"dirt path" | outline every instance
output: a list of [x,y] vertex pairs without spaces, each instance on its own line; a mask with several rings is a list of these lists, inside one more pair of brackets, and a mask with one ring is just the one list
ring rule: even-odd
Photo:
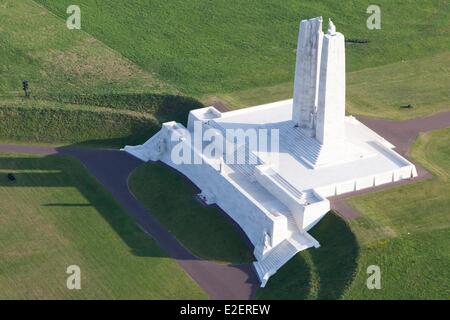
[[[403,156],[408,158],[410,149],[412,145],[420,133],[450,127],[450,112],[443,112],[427,117],[418,118],[404,121],[397,121],[371,118],[362,116],[357,118],[367,126],[379,134],[384,138],[396,146],[395,150]],[[410,183],[414,183],[420,180],[430,178],[432,175],[421,166],[415,163],[418,173],[418,177],[411,180],[405,180],[377,187],[336,196],[330,198],[332,208],[337,211],[340,215],[346,219],[353,219],[359,216],[358,212],[348,204],[347,199],[354,196],[382,190],[396,186]]]

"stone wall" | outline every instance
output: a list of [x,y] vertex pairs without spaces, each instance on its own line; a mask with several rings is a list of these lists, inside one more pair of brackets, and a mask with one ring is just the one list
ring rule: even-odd
[[[233,180],[222,174],[216,169],[214,164],[208,163],[208,159],[204,159],[203,164],[174,164],[171,159],[170,152],[170,146],[167,153],[162,157],[162,161],[183,174],[190,180],[200,189],[206,193],[214,196],[215,203],[233,219],[243,230],[251,241],[255,246],[263,241],[264,231],[267,231],[271,238],[271,245],[275,246],[285,239],[287,227],[287,221],[285,217],[281,215],[277,216],[273,215],[255,201],[253,201],[248,193],[237,185]],[[198,156],[203,157],[200,153]]]
[[316,106],[321,55],[323,34],[322,29],[322,18],[316,18],[308,20],[303,20],[300,25],[297,53],[296,67],[294,84],[293,117],[293,121],[299,126],[312,129],[313,125],[311,116],[314,114]]

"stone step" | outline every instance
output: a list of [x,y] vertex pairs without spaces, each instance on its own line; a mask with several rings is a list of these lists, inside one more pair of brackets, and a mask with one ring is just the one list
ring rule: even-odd
[[299,232],[295,233],[287,240],[299,251],[301,251],[311,247],[314,246],[314,242],[313,244],[310,239],[306,237],[303,233]]
[[124,151],[145,162],[153,161],[157,158],[159,153],[158,146],[163,135],[162,130],[161,130],[145,142],[144,144],[135,146],[126,146],[120,151]]
[[284,188],[290,192],[293,196],[302,201],[306,199],[306,196],[300,191],[296,188],[280,175],[276,172],[270,176]]
[[311,247],[320,247],[319,242],[307,233],[296,231],[298,232],[293,233],[291,237],[283,241],[271,251],[268,254],[263,260],[254,262],[253,264],[261,282],[261,287],[264,287],[270,277],[274,274],[286,263],[299,252],[307,249]]
[[289,231],[294,233],[299,231],[299,229],[297,225],[297,223],[295,219],[291,213],[287,213],[283,215],[286,217],[287,221],[287,226]]
[[293,246],[289,241],[285,240],[272,250],[262,261],[258,262],[260,271],[264,275],[270,273],[274,273],[298,252],[295,246]]
[[285,148],[294,156],[299,159],[304,158],[311,163],[315,163],[320,155],[321,151],[321,144],[315,139],[304,134],[301,129],[293,127],[293,123],[289,122],[281,126],[279,135],[283,137],[280,148]]

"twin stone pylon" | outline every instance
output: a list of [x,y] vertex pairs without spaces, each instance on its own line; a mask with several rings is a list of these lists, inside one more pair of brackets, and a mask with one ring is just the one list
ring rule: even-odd
[[301,21],[298,43],[294,88],[293,113],[293,122],[317,140],[321,144],[325,146],[339,145],[345,139],[344,132],[345,106],[345,37],[338,32],[330,19],[327,34],[322,32],[322,17]]

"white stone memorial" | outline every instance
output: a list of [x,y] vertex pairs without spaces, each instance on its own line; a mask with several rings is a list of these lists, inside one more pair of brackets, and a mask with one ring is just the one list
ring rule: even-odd
[[[273,274],[298,252],[313,247],[319,247],[319,243],[308,232],[330,209],[329,197],[415,177],[417,173],[414,165],[394,151],[394,146],[353,117],[345,115],[345,37],[337,31],[331,20],[325,35],[322,30],[322,17],[301,21],[299,35],[293,99],[222,113],[213,107],[191,110],[186,128],[181,124],[173,122],[164,123],[161,130],[141,146],[126,146],[123,150],[145,161],[162,161],[185,175],[202,190],[200,197],[208,204],[216,204],[238,223],[254,245],[255,267],[262,287]],[[257,132],[277,132],[277,149],[263,148],[259,145],[238,143],[227,135],[229,130],[248,132],[253,129]],[[212,130],[207,141],[222,140],[226,146],[234,144],[232,156],[226,147],[213,157],[205,153],[206,142],[195,138],[195,132]],[[182,150],[188,150],[193,161],[182,163],[174,159],[174,154],[179,154],[180,146]],[[245,162],[228,161],[229,157],[237,160],[244,153]]]

